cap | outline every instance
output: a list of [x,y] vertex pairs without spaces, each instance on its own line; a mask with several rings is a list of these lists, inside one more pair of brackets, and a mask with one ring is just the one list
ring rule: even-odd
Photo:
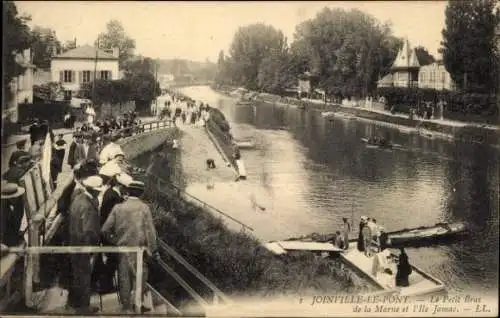
[[368,218],[365,216],[361,216],[361,220],[364,221],[366,221]]
[[131,176],[126,173],[121,172],[116,178],[118,183],[119,183],[127,187],[134,182],[134,180]]
[[113,177],[122,173],[121,169],[116,163],[112,162],[108,162],[100,169],[99,174],[102,175],[109,177]]
[[100,191],[103,190],[104,190],[103,181],[101,177],[97,176],[92,176],[85,178],[82,182],[82,183],[85,187]]

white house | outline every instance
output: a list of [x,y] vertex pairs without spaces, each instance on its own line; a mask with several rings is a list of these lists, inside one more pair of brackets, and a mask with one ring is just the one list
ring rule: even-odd
[[104,50],[99,50],[92,46],[88,45],[84,45],[53,57],[51,61],[51,76],[53,82],[60,82],[64,88],[66,96],[70,95],[75,96],[81,88],[81,84],[92,82],[94,79],[94,70],[96,70],[96,79],[101,79],[116,80],[120,78],[119,65],[118,60],[119,52],[117,48],[108,51]]
[[431,64],[421,67],[419,71],[418,88],[428,88],[438,90],[453,90],[455,87],[454,83],[450,75],[446,70],[442,61],[438,61]]
[[24,68],[24,72],[18,76],[14,78],[10,84],[10,88],[12,96],[12,99],[3,104],[2,117],[9,116],[12,122],[18,122],[18,105],[24,103],[33,103],[33,77],[35,66],[32,62],[31,49],[27,49],[15,55],[15,60],[18,66]]

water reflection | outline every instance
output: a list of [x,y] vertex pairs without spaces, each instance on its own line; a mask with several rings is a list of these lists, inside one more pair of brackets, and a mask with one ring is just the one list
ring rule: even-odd
[[[412,262],[441,279],[454,290],[485,290],[489,293],[497,290],[498,268],[498,186],[499,153],[497,149],[437,139],[430,139],[354,119],[324,119],[319,112],[300,110],[292,107],[276,106],[261,103],[251,106],[235,106],[234,102],[207,89],[194,98],[219,100],[218,105],[235,127],[253,125],[259,149],[243,152],[250,183],[268,194],[274,208],[276,221],[299,230],[299,235],[311,232],[333,232],[341,226],[341,217],[354,217],[357,221],[361,215],[373,216],[389,230],[432,224],[442,221],[466,221],[472,226],[472,235],[465,240],[446,246],[409,249],[408,253]],[[367,148],[359,139],[376,134],[405,146],[403,150],[385,151]],[[283,229],[282,233],[275,233],[275,238],[285,238],[290,231]]]

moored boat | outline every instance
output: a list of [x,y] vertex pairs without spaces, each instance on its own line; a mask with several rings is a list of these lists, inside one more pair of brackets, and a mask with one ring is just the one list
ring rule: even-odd
[[240,100],[235,104],[238,106],[247,106],[252,105],[252,101],[246,100]]
[[251,138],[245,138],[247,139],[243,139],[235,140],[235,144],[241,149],[250,149],[255,148],[256,144],[254,140]]
[[361,141],[365,143],[367,148],[382,149],[401,149],[403,148],[402,145],[390,143],[390,142],[383,143],[379,142],[375,142],[373,139],[369,138],[361,138]]

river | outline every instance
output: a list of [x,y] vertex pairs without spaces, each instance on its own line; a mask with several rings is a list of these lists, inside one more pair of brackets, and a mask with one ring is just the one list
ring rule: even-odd
[[[196,100],[202,100],[222,110],[231,123],[233,134],[237,137],[253,136],[257,141],[257,149],[242,151],[249,182],[261,192],[265,192],[271,202],[265,202],[280,213],[273,216],[286,233],[306,234],[331,232],[340,228],[342,217],[355,218],[355,229],[361,215],[372,216],[389,231],[404,228],[435,224],[441,221],[466,221],[472,229],[472,234],[465,239],[445,246],[414,248],[406,250],[411,262],[440,279],[454,292],[466,292],[480,291],[484,294],[498,294],[498,253],[499,151],[491,147],[436,139],[430,139],[355,119],[324,119],[318,111],[303,111],[295,108],[262,104],[247,106],[236,106],[235,101],[206,87],[187,87],[182,91]],[[376,133],[408,148],[403,150],[386,151],[366,148],[359,138]],[[284,239],[286,235],[278,232],[272,239]],[[231,201],[229,200],[222,210],[231,211]]]

